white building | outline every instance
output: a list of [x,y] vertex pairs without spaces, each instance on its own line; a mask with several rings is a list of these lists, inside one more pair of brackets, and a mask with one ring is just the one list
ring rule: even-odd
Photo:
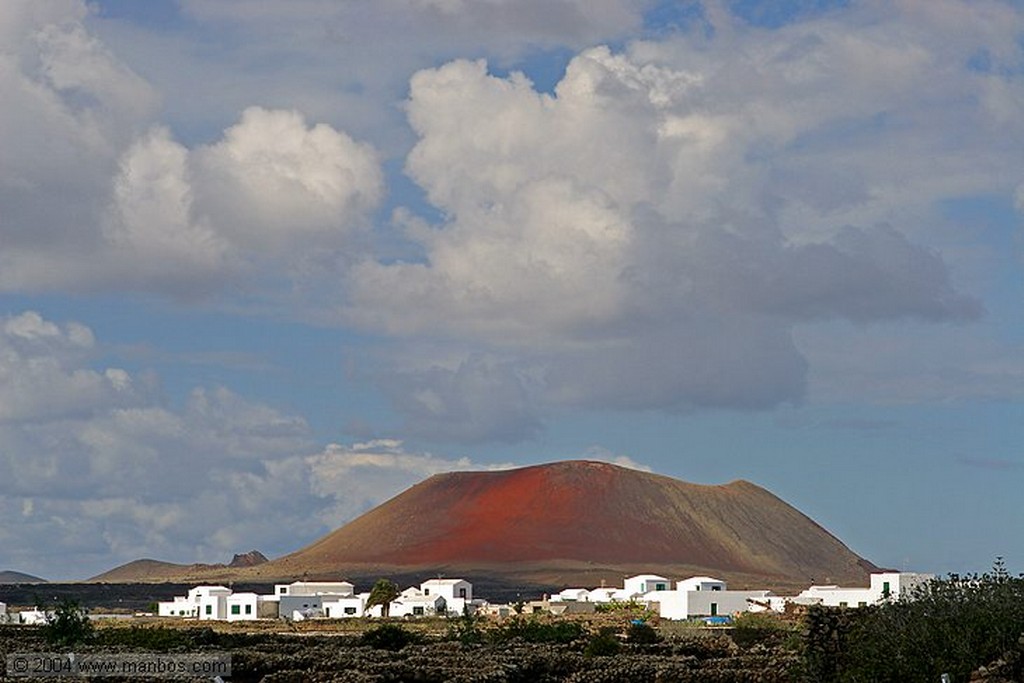
[[163,601],[158,603],[158,616],[163,617],[180,617],[195,618],[198,614],[198,605],[185,596],[175,596],[172,601]]
[[650,591],[642,597],[642,601],[652,608],[657,607],[660,617],[665,619],[680,620],[696,617],[715,616],[729,616],[740,612],[764,610],[770,596],[769,591],[734,591],[728,590],[724,581],[705,576],[699,576],[677,582],[675,590]]
[[472,586],[469,582],[462,579],[431,579],[421,583],[420,590],[424,596],[440,595],[444,598],[448,614],[460,615],[466,608],[475,609],[472,591]]
[[638,597],[651,592],[660,591],[666,591],[670,589],[670,583],[668,579],[657,575],[647,574],[643,574],[624,579],[624,587],[620,595],[626,599]]
[[[7,608],[6,603],[0,602],[0,617],[5,617],[7,613]],[[0,619],[1,622],[3,620],[1,619]]]
[[396,599],[391,605],[389,615],[396,617],[413,617],[443,615],[447,614],[449,610],[446,598],[440,594],[406,594]]
[[198,618],[204,620],[226,619],[226,598],[231,595],[232,591],[224,586],[198,586],[189,590],[188,596],[175,596],[172,601],[158,602],[158,615],[164,617],[185,617]]
[[275,596],[352,596],[354,592],[354,585],[348,581],[334,582],[319,582],[297,581],[290,584],[275,584]]
[[356,618],[366,616],[366,604],[370,594],[368,593],[361,593],[356,595],[325,598],[321,604],[322,613],[324,617],[333,619],[340,618]]
[[685,591],[722,591],[726,590],[726,584],[724,581],[705,576],[698,576],[676,582],[676,590]]
[[587,597],[587,601],[598,603],[609,603],[616,599],[616,596],[623,591],[623,589],[612,587],[599,587],[589,591]]
[[242,592],[240,593],[233,593],[226,598],[226,620],[231,621],[252,621],[263,618],[276,618],[278,614],[278,602],[270,599],[270,596],[262,596],[252,592]]
[[590,590],[583,588],[567,588],[550,597],[550,602],[590,602]]
[[231,589],[221,586],[201,586],[190,590],[190,597],[194,597],[198,607],[198,619],[203,620],[224,620],[227,616],[227,599],[232,593]]
[[24,610],[17,613],[18,623],[26,625],[42,625],[47,623],[48,612],[37,609],[32,609],[30,610]]
[[833,585],[820,585],[812,586],[800,593],[794,601],[800,603],[815,603],[833,607],[863,607],[875,604],[887,599],[896,599],[907,596],[915,588],[933,579],[935,575],[905,572],[873,573],[870,578],[870,586],[866,588],[852,588]]

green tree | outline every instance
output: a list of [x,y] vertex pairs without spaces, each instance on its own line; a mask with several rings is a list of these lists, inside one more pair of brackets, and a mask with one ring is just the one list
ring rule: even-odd
[[395,600],[399,595],[398,585],[389,579],[383,578],[379,578],[372,588],[366,606],[367,610],[377,605],[381,605],[381,612],[383,617],[387,618],[389,615],[391,602]]
[[66,646],[72,646],[89,640],[93,635],[93,626],[85,611],[77,602],[66,599],[59,603],[52,614],[47,616],[44,635],[49,645]]

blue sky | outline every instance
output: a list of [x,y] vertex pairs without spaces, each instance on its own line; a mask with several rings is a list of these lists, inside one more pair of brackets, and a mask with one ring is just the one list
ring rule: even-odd
[[507,466],[594,457],[709,485],[743,478],[767,487],[879,565],[941,573],[985,570],[997,555],[1024,572],[1024,427],[1024,250],[1024,6],[1004,0],[718,2],[631,0],[159,0],[13,0],[0,9],[0,466],[0,566],[56,579],[81,579],[137,557],[214,563],[255,547],[272,556],[292,551],[432,473]]

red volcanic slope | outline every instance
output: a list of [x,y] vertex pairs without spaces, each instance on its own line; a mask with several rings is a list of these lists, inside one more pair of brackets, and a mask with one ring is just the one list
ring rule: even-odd
[[356,565],[431,567],[538,565],[550,562],[566,561],[621,566],[642,564],[695,566],[721,572],[797,578],[816,577],[861,581],[874,566],[857,556],[822,527],[766,490],[743,480],[720,486],[703,486],[600,462],[570,461],[504,471],[447,473],[431,477],[303,549],[265,565],[267,571],[323,571]]

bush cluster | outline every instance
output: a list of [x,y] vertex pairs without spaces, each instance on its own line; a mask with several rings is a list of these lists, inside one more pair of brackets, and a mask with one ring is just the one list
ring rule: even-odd
[[933,580],[905,598],[855,610],[840,610],[816,607],[807,614],[804,659],[807,679],[817,681],[847,683],[873,682],[884,683],[933,683],[948,673],[953,681],[965,681],[980,667],[996,660],[1016,646],[1024,631],[1024,574],[1016,578],[1009,576],[999,559],[992,572],[965,576],[956,575]]
[[563,644],[570,643],[583,637],[586,633],[585,627],[579,622],[566,620],[546,621],[535,618],[526,618],[516,615],[505,620],[489,632],[490,640],[496,643],[506,642],[516,639],[529,643],[558,643]]

